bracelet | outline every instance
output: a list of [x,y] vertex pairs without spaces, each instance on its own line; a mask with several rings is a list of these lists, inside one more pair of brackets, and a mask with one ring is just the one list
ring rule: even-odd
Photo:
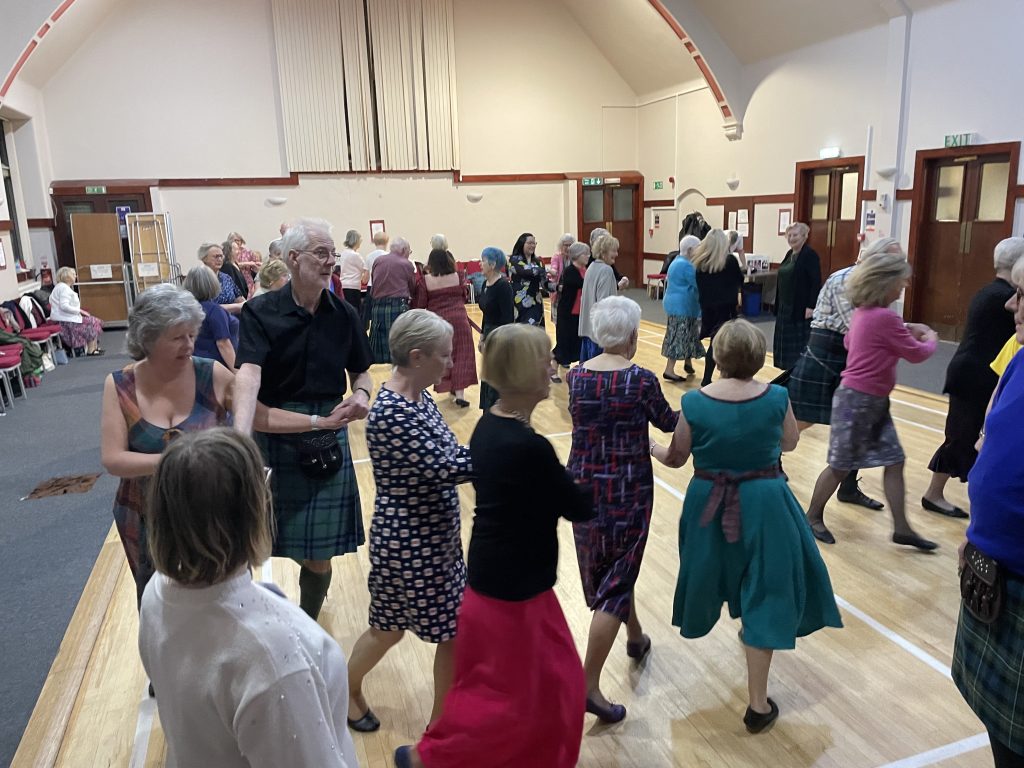
[[313,431],[321,429],[317,425],[320,418],[318,414],[310,414],[310,426]]
[[353,389],[353,393],[360,391],[365,392],[368,402],[371,398],[371,393],[367,388],[363,387],[357,387]]

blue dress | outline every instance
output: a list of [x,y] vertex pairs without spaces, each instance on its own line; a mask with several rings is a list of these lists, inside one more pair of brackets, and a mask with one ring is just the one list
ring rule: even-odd
[[[679,531],[680,566],[672,622],[686,638],[704,637],[719,620],[723,603],[728,603],[730,617],[742,619],[745,644],[762,649],[794,649],[795,639],[825,627],[842,627],[828,573],[804,514],[779,467],[782,427],[788,404],[788,390],[771,384],[762,395],[742,402],[719,401],[699,390],[689,392],[682,398],[682,413],[691,428],[695,475],[686,491]],[[730,543],[724,503],[718,503],[709,522],[704,510],[715,487],[714,481],[696,475],[719,472],[734,476],[755,472],[766,476],[739,481],[739,539]]]

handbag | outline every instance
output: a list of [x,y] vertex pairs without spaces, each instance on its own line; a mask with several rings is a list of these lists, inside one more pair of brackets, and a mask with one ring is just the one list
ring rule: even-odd
[[42,365],[44,372],[50,372],[56,369],[56,363],[51,357],[50,353],[44,352],[42,356]]
[[300,468],[306,476],[312,479],[326,479],[335,475],[341,467],[343,462],[343,454],[335,432],[331,430],[316,430],[295,435],[295,447],[298,454]]
[[983,553],[971,543],[967,543],[964,552],[964,566],[960,573],[960,590],[964,608],[976,619],[986,625],[994,623],[1001,613],[1004,596],[1002,576],[997,562]]
[[66,351],[61,347],[56,347],[53,353],[53,362],[59,366],[68,365],[69,363],[68,357]]

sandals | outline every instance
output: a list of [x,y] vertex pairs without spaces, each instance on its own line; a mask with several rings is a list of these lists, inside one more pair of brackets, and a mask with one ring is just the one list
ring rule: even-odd
[[90,352],[86,353],[86,356],[101,356],[105,354],[105,350],[98,348]]

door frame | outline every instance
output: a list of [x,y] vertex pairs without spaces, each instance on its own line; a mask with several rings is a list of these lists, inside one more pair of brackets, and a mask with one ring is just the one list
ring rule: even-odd
[[926,175],[932,161],[972,155],[979,156],[1009,154],[1010,169],[1005,212],[1003,237],[1010,237],[1013,229],[1021,142],[1017,141],[948,148],[939,148],[916,151],[914,181],[911,200],[910,227],[908,250],[908,262],[916,269],[904,296],[904,317],[912,321],[917,319],[916,292],[918,277],[916,266],[916,251],[922,235],[926,219],[924,203],[928,192],[929,180]]
[[637,185],[637,192],[634,196],[634,208],[633,215],[636,222],[634,272],[638,278],[638,285],[630,285],[631,289],[637,287],[642,288],[645,275],[643,267],[644,261],[643,255],[644,235],[646,225],[644,219],[644,176],[638,172],[622,172],[595,171],[584,173],[567,173],[565,177],[576,182],[576,236],[578,240],[583,230],[583,189],[582,178],[587,177],[600,177],[605,180],[604,188],[608,186],[607,179],[612,178],[619,179],[612,185],[627,186]]
[[865,189],[865,155],[798,162],[795,165],[794,200],[794,215],[793,222],[807,222],[810,212],[805,203],[807,188],[804,180],[808,173],[816,170],[841,168],[853,165],[857,167],[860,180],[857,197],[858,213],[858,221],[862,221],[863,215],[863,204],[865,200],[872,199],[875,193]]
[[[140,195],[144,201],[145,212],[153,212],[151,189],[158,182],[123,182],[115,180],[81,180],[69,181],[57,180],[50,184],[51,205],[53,212],[53,231],[55,243],[54,270],[62,266],[74,266],[74,260],[70,253],[62,253],[62,246],[70,240],[70,225],[61,214],[62,208],[57,202],[69,198],[90,199],[105,205],[107,198],[125,195]],[[106,192],[102,194],[87,194],[86,188],[90,186],[105,186]]]

